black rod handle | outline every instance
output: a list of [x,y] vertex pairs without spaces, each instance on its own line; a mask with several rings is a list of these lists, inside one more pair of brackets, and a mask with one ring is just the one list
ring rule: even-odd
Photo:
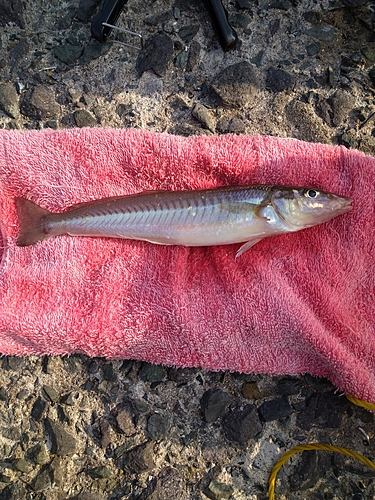
[[115,25],[118,18],[123,8],[128,1],[129,0],[105,0],[102,4],[100,12],[94,17],[91,26],[91,32],[93,37],[100,42],[104,42],[109,35],[112,29],[111,27],[103,25],[104,22],[111,25]]
[[237,34],[233,28],[229,25],[227,12],[222,4],[221,0],[206,0],[207,7],[210,13],[215,30],[217,33],[220,44],[225,52],[236,47],[238,39]]

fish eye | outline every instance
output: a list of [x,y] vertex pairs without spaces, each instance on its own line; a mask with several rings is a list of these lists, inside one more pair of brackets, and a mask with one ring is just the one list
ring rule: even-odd
[[309,198],[316,198],[318,196],[319,192],[313,189],[309,189],[305,191],[304,195]]

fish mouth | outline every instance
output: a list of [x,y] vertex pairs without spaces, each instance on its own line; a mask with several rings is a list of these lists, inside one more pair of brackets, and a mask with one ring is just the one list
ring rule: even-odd
[[337,215],[347,213],[345,212],[351,211],[353,207],[352,208],[351,202],[352,204],[352,199],[348,198],[341,197],[337,209],[335,209]]

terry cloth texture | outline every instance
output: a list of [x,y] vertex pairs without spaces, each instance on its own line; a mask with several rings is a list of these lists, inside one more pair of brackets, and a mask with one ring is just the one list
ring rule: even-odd
[[[0,214],[3,249],[0,277],[0,353],[17,355],[86,353],[91,356],[129,358],[175,366],[275,374],[310,374],[328,377],[338,388],[359,398],[375,403],[375,233],[375,159],[354,150],[273,137],[247,136],[197,136],[186,138],[137,130],[77,129],[61,131],[0,131]],[[269,183],[315,187],[353,198],[353,210],[326,223],[300,232],[265,239],[235,261],[235,254],[239,245],[199,248],[154,245],[146,242],[114,239],[60,236],[30,247],[20,248],[14,244],[19,231],[14,196],[26,197],[52,211],[62,211],[69,205],[108,196],[129,194],[152,189],[194,189],[257,183]]]

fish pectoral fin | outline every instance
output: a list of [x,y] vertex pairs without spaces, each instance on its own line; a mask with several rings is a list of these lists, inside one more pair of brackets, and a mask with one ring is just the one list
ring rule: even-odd
[[245,202],[231,202],[225,203],[219,205],[220,210],[229,212],[233,214],[242,215],[249,215],[250,212],[256,215],[257,217],[268,220],[268,218],[264,216],[261,212],[262,206],[256,204]]
[[264,238],[264,236],[258,235],[256,236],[255,236],[242,245],[236,253],[235,258],[236,259],[241,255],[252,247]]

